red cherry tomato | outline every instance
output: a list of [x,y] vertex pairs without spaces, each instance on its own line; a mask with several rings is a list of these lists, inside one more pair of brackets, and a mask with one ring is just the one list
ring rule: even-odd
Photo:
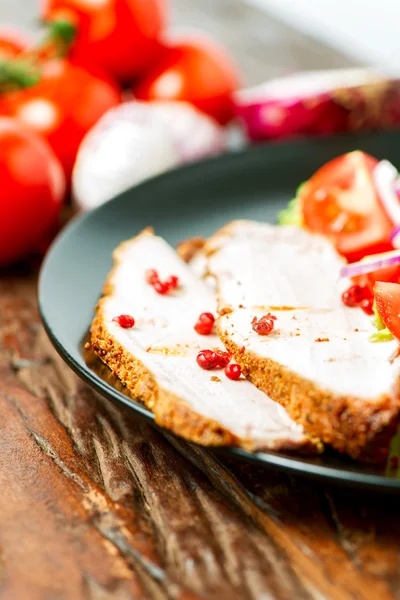
[[166,19],[166,0],[45,0],[42,7],[42,17],[49,22],[67,18],[71,14],[73,23],[77,25],[78,32],[76,40],[72,47],[70,56],[79,60],[93,62],[110,74],[113,78],[122,82],[130,82],[147,68],[159,50],[159,39]]
[[376,282],[385,282],[400,283],[400,265],[395,265],[380,269],[368,274],[358,276],[353,278],[354,282],[362,286],[368,286],[370,289],[372,291]]
[[145,100],[181,100],[189,102],[213,117],[222,124],[226,124],[233,116],[232,95],[239,85],[239,78],[237,70],[231,59],[219,45],[208,40],[200,40],[177,43],[166,47],[159,61],[145,76],[133,90],[136,97]]
[[46,141],[14,119],[0,117],[0,207],[1,211],[0,226],[0,265],[3,266],[22,258],[31,251],[35,250],[52,228],[56,226],[65,191],[65,181],[61,165]]
[[385,325],[393,335],[395,337],[400,340],[400,286],[398,283],[382,282],[375,283],[374,289],[375,301],[380,315]]
[[117,105],[120,101],[120,94],[116,87],[104,77],[100,78],[97,74],[63,59],[57,59],[44,63],[40,82],[34,86],[9,93],[2,96],[0,100],[0,114],[15,117],[29,126],[46,138],[63,165],[68,179],[71,173],[80,143],[86,133],[107,110]]
[[375,158],[360,151],[355,151],[337,158],[324,165],[304,186],[300,192],[300,198],[305,226],[312,231],[324,234],[331,238],[338,251],[350,261],[359,260],[367,254],[374,254],[392,249],[390,238],[393,225],[380,203],[372,175],[374,169],[378,162]]
[[0,28],[0,60],[5,59],[13,58],[19,55],[30,47],[32,42],[25,34],[18,31],[14,29],[10,29]]

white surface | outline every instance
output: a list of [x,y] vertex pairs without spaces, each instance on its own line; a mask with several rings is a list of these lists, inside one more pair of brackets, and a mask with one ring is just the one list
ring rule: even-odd
[[396,0],[246,0],[248,3],[259,7],[298,30],[339,50],[362,64],[384,66],[395,66],[399,64],[400,46],[399,26],[400,22],[400,3]]
[[[294,423],[284,408],[273,401],[246,380],[232,381],[225,376],[223,370],[209,371],[202,370],[196,363],[196,356],[202,348],[219,348],[225,350],[217,335],[201,336],[194,331],[194,325],[202,311],[215,313],[216,305],[215,296],[185,263],[181,261],[174,250],[160,238],[144,233],[122,247],[116,255],[120,262],[113,276],[114,294],[104,302],[104,313],[107,329],[122,346],[144,364],[154,376],[160,387],[177,395],[197,413],[216,421],[240,438],[249,439],[259,448],[274,448],[285,447],[287,439],[290,446],[301,445],[305,439],[302,427]],[[156,268],[162,280],[171,274],[177,274],[182,288],[170,295],[160,296],[144,280],[144,272],[150,268]],[[133,329],[123,329],[111,319],[121,314],[130,314],[137,320]],[[221,381],[212,381],[211,376],[218,376]]]
[[[269,358],[324,389],[340,395],[353,396],[373,401],[383,394],[390,394],[399,374],[400,360],[390,360],[399,345],[397,341],[370,343],[368,337],[376,331],[369,316],[365,315],[361,309],[344,307],[341,300],[341,292],[351,284],[349,280],[339,280],[339,272],[343,262],[327,240],[294,227],[281,227],[248,222],[237,222],[229,227],[226,235],[216,236],[216,247],[221,246],[209,258],[209,270],[217,279],[219,294],[219,311],[229,308],[231,312],[220,318],[220,325],[234,343],[264,358]],[[277,317],[274,331],[268,336],[260,336],[252,330],[251,321],[255,315],[258,319],[270,311]]]

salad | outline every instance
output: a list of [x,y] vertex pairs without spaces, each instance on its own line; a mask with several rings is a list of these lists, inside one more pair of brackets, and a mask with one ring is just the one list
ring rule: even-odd
[[294,198],[278,217],[279,224],[299,226],[328,237],[347,262],[340,272],[340,276],[348,278],[353,282],[342,295],[342,302],[349,308],[362,310],[372,318],[377,331],[370,338],[370,342],[382,342],[400,338],[400,176],[395,167],[387,160],[380,161],[364,152],[357,150],[338,157],[322,166],[309,180],[300,185]]

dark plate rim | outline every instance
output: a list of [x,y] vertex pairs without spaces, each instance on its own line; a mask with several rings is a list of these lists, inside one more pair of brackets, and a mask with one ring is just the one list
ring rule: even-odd
[[[208,447],[210,451],[247,462],[264,465],[296,475],[348,486],[389,492],[400,490],[400,479],[392,478],[381,475],[362,473],[355,471],[346,471],[338,467],[326,465],[318,465],[304,461],[301,456],[289,456],[271,452],[263,452],[251,453],[237,447]],[[115,400],[124,404],[155,425],[158,429],[163,430],[155,422],[154,414],[140,403],[125,396],[98,376],[87,367],[79,363],[70,353],[54,333],[51,325],[46,316],[46,311],[43,301],[44,278],[48,268],[59,245],[85,223],[111,203],[118,203],[127,192],[124,192],[91,211],[84,214],[73,217],[52,243],[42,264],[39,275],[38,284],[38,301],[39,313],[45,330],[53,346],[69,367],[86,383],[93,389],[108,399]],[[174,169],[135,186],[135,192],[139,193],[142,188],[161,184],[184,171],[206,172],[210,164],[232,162],[244,158],[248,160],[257,155],[260,150],[260,146],[256,146]],[[312,139],[280,143],[279,146],[297,146],[302,147],[319,140]],[[170,430],[164,429],[171,435],[175,435]]]

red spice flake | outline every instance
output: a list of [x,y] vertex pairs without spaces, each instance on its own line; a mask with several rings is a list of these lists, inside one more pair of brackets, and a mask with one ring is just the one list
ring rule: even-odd
[[370,289],[368,286],[352,285],[347,290],[343,292],[342,297],[342,303],[348,307],[359,307],[364,299],[372,299],[372,294]]
[[369,315],[369,316],[373,315],[373,302],[372,298],[364,298],[360,304],[361,309],[365,312],[365,314]]
[[170,288],[164,283],[160,281],[158,281],[153,284],[154,291],[155,290],[158,294],[163,295],[167,294],[170,290]]
[[210,313],[201,313],[194,327],[196,332],[201,335],[209,335],[212,331],[214,325],[215,317]]
[[274,328],[274,321],[278,318],[270,313],[266,314],[258,320],[255,316],[251,323],[253,330],[259,335],[265,336],[270,334]]
[[314,341],[317,342],[328,342],[330,341],[329,338],[318,338]]
[[233,363],[226,366],[225,370],[225,374],[229,379],[233,380],[237,380],[240,378],[241,374],[241,369],[240,365]]
[[207,370],[221,369],[227,366],[231,359],[231,354],[228,352],[218,351],[220,350],[215,351],[208,349],[199,352],[196,358],[196,362],[202,369]]
[[222,368],[226,367],[229,363],[231,361],[232,357],[231,353],[229,351],[223,352],[225,351],[216,351],[217,359],[217,364],[218,368]]
[[151,285],[155,285],[154,284],[159,281],[159,279],[158,272],[154,269],[148,269],[145,273],[145,281]]
[[175,275],[170,275],[163,283],[159,278],[158,272],[154,269],[148,269],[145,273],[145,278],[146,282],[153,286],[154,290],[159,294],[164,295],[171,291],[175,289],[179,286],[179,278]]
[[198,353],[196,360],[197,363],[202,369],[207,370],[212,370],[216,368],[217,360],[217,356],[215,352],[211,350],[203,350]]
[[164,284],[170,289],[168,290],[173,290],[177,288],[179,285],[179,278],[175,275],[171,275],[165,280]]
[[120,315],[113,318],[112,321],[117,323],[123,328],[128,329],[134,327],[135,323],[135,322],[134,318],[130,315],[122,314],[124,315]]

